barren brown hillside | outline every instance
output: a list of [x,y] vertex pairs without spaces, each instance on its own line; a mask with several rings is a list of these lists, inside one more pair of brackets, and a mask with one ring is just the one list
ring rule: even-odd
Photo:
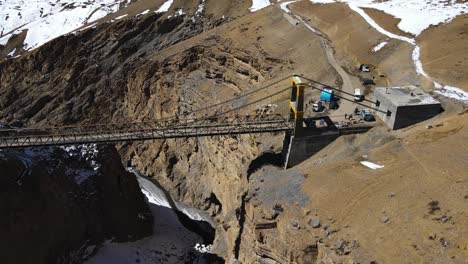
[[[423,81],[415,72],[411,57],[412,46],[407,43],[396,40],[389,40],[388,38],[372,28],[362,17],[347,7],[347,5],[342,3],[326,4],[313,4],[309,1],[302,1],[289,6],[293,11],[309,20],[310,25],[316,27],[328,37],[334,47],[338,58],[349,73],[356,75],[360,74],[358,68],[361,63],[365,63],[374,65],[378,68],[371,76],[361,75],[364,77],[375,77],[377,84],[382,86],[389,85],[396,85],[419,84]],[[383,41],[389,41],[388,45],[378,52],[373,52],[371,49]],[[384,78],[380,77],[380,73],[384,75]]]
[[427,72],[437,81],[461,88],[468,92],[468,15],[464,15],[456,18],[450,23],[430,28],[421,34],[417,39],[421,46],[422,54],[422,62]]
[[[340,230],[332,236],[331,240],[358,240],[361,247],[355,251],[358,258],[363,257],[363,262],[374,260],[384,263],[423,263],[427,262],[456,263],[462,262],[468,257],[467,186],[468,177],[466,159],[468,145],[465,137],[467,133],[467,116],[463,114],[432,121],[441,126],[430,131],[422,124],[401,133],[391,133],[387,135],[382,131],[376,130],[365,136],[349,137],[338,140],[299,168],[307,175],[302,190],[309,195],[311,202],[308,208],[326,222],[330,222]],[[386,167],[375,171],[362,166],[359,161],[368,159]],[[324,242],[330,246],[333,247],[334,242]]]
[[[371,106],[375,86],[418,86],[440,100],[443,110],[439,115],[421,123],[393,132],[382,121],[360,123],[375,126],[364,134],[342,136],[297,166],[285,170],[281,158],[284,134],[276,133],[233,135],[124,142],[116,144],[119,156],[111,161],[125,164],[144,174],[164,189],[178,202],[202,210],[212,218],[216,231],[212,252],[230,263],[324,263],[465,263],[468,259],[468,122],[466,104],[434,93],[432,82],[417,74],[412,57],[413,45],[383,36],[344,3],[322,4],[300,1],[289,6],[292,12],[285,19],[285,11],[275,4],[253,13],[248,10],[252,3],[248,0],[206,0],[203,14],[196,16],[199,1],[175,0],[168,12],[159,14],[152,12],[164,2],[140,0],[120,11],[99,21],[98,25],[53,40],[41,47],[14,59],[0,62],[0,125],[33,127],[153,121],[169,117],[175,120],[190,117],[205,117],[291,86],[290,80],[283,80],[260,95],[198,115],[191,111],[226,100],[282,79],[296,73],[352,93],[356,87],[362,89],[369,100],[358,106],[361,110]],[[421,44],[424,67],[435,80],[467,89],[466,14],[448,24],[430,28],[416,39]],[[355,109],[355,100],[340,100],[341,108],[320,113],[311,112],[310,105],[319,99],[319,92],[306,88],[306,117],[328,115],[341,121]],[[367,13],[388,30],[400,34],[396,19],[379,11],[366,9]],[[288,108],[289,89],[287,95],[270,103],[280,105],[276,113]],[[362,165],[360,161],[370,161],[385,167],[375,170]],[[359,66],[364,63],[374,66],[370,72],[359,72]],[[371,50],[384,41],[390,42],[377,53]],[[377,85],[361,85],[364,78],[374,80]],[[183,8],[185,14],[173,15],[178,8]],[[122,19],[112,20],[124,14],[130,14]],[[136,16],[148,8],[151,12]]]

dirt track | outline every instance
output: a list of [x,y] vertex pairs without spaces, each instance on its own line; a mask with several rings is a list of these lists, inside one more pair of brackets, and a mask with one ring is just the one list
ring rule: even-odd
[[[315,28],[311,29],[312,26],[307,23],[300,15],[292,11],[291,11],[295,18],[303,25],[313,34],[319,36],[321,40],[321,46],[325,51],[327,60],[331,67],[333,67],[340,77],[342,81],[342,85],[341,90],[350,93],[354,93],[354,89],[361,86],[357,77],[351,75],[346,72],[343,68],[337,61],[333,47],[329,40],[325,36],[325,35]],[[343,121],[345,114],[353,113],[356,105],[351,102],[345,100],[341,100],[339,109],[332,112],[332,118],[335,122],[338,121]],[[351,99],[348,95],[343,95],[347,98]]]

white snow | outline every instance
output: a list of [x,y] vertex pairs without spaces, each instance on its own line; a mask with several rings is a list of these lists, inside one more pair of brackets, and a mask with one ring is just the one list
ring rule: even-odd
[[413,59],[416,71],[418,73],[430,79],[431,79],[428,75],[424,70],[422,63],[420,59],[420,47],[416,45],[415,46],[412,53],[412,59]]
[[92,1],[86,0],[5,0],[0,2],[0,44],[5,44],[12,34],[20,32],[28,29],[24,49],[29,50],[34,49],[59,36],[69,33],[86,24],[118,10],[120,1],[128,4],[127,0],[96,0]]
[[80,29],[79,31],[81,31],[91,28],[95,28],[96,27],[96,23],[92,23],[94,24],[91,24],[87,26]]
[[61,148],[67,152],[70,157],[79,157],[84,160],[88,162],[91,168],[95,171],[97,171],[101,166],[102,165],[98,164],[96,160],[98,152],[97,145],[95,144],[84,144],[80,145],[75,145],[59,147]]
[[115,18],[115,20],[119,20],[126,17],[127,15],[128,17],[128,14],[124,14],[124,15],[119,16]]
[[466,104],[468,104],[468,92],[466,92],[458,88],[450,86],[449,87],[448,85],[435,91],[437,93],[446,97],[450,98],[455,99],[462,102]]
[[383,165],[379,165],[368,161],[361,161],[360,163],[365,166],[374,170],[384,168],[384,166]]
[[199,5],[198,4],[197,10],[195,14],[195,16],[199,16],[203,13],[205,6],[205,0],[202,0]]
[[362,9],[357,5],[352,3],[348,3],[349,7],[354,11],[363,17],[367,22],[370,25],[375,29],[381,33],[389,37],[394,39],[398,39],[409,43],[413,45],[415,44],[415,40],[407,37],[397,35],[390,32],[384,29],[379,25]]
[[264,8],[272,4],[270,2],[269,0],[252,0],[252,6],[248,9],[252,12],[254,12]]
[[175,17],[177,17],[185,14],[186,13],[182,10],[184,9],[178,8],[174,13],[174,14],[169,15],[168,18]]
[[[392,33],[384,29],[373,20],[361,7],[376,8],[403,20],[397,25],[403,30],[417,35],[431,25],[436,25],[440,23],[446,23],[461,14],[468,12],[468,3],[459,3],[451,0],[450,5],[446,5],[441,2],[437,2],[429,0],[390,0],[386,1],[360,0],[343,0],[339,1],[319,0],[310,0],[312,3],[346,2],[351,9],[363,17],[369,25],[381,33],[391,38],[400,40],[408,43],[414,46],[412,57],[416,72],[432,81],[436,89],[436,93],[458,100],[464,103],[468,103],[465,97],[464,91],[456,87],[442,85],[434,81],[425,71],[422,65],[420,48],[416,43],[415,39],[410,38]],[[402,11],[398,15],[394,14]]]
[[3,37],[0,38],[0,45],[6,45],[8,41],[12,35],[13,34],[8,34],[10,35],[7,35]]
[[150,9],[148,9],[138,14],[139,15],[144,15],[149,13],[150,11]]
[[154,204],[168,208],[172,208],[171,207],[165,196],[164,192],[150,181],[141,176],[137,176],[137,179],[139,183],[141,189],[143,193],[146,197],[150,203]]
[[168,0],[156,11],[154,12],[158,13],[167,12],[172,5],[174,0]]
[[[142,191],[146,196],[150,202],[158,205],[166,207],[171,208],[171,206],[168,202],[164,192],[150,181],[144,177],[137,171],[130,167],[126,169],[132,173],[136,176],[139,183]],[[198,221],[203,221],[207,222],[214,227],[214,224],[211,218],[204,212],[187,206],[178,202],[174,201],[174,206],[175,204],[177,210],[183,213],[191,219]]]
[[291,12],[287,6],[292,3],[294,3],[299,1],[301,0],[292,0],[294,1],[290,1],[284,2],[280,4],[280,8],[286,12],[287,13],[291,13]]
[[15,48],[7,55],[10,57],[11,57],[15,54],[16,50],[16,48]]
[[423,31],[432,25],[437,25],[441,23],[447,23],[457,16],[463,14],[468,13],[468,2],[460,2],[453,0],[447,1],[425,0],[389,0],[385,1],[365,0],[341,0],[337,1],[323,0],[309,0],[315,3],[345,2],[352,6],[377,9],[402,20],[398,24],[399,29],[417,36]]
[[212,245],[206,245],[198,243],[197,243],[194,248],[196,250],[201,253],[211,253]]
[[386,41],[384,41],[380,43],[374,47],[372,49],[373,52],[377,52],[381,50],[382,48],[388,44],[388,42]]

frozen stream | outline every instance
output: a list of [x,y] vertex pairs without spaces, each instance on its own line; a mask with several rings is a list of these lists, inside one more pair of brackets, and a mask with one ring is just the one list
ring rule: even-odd
[[[211,243],[214,235],[214,231],[211,226],[211,219],[203,212],[196,209],[185,206],[179,203],[174,202],[167,193],[152,182],[135,171],[130,168],[128,170],[136,175],[143,193],[154,216],[154,220],[153,235],[134,242],[120,243],[115,243],[108,241],[98,250],[97,254],[84,263],[93,264],[113,263],[111,264],[146,263],[225,263],[217,259],[210,254],[202,252],[209,252],[211,246],[205,246],[204,243]],[[173,207],[178,208],[175,211]],[[196,229],[196,232],[190,231]]]

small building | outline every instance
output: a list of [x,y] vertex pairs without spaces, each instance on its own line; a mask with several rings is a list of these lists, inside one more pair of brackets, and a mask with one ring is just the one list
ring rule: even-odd
[[330,102],[333,101],[334,95],[334,90],[332,88],[328,87],[324,87],[321,93],[320,97],[320,101],[326,102]]
[[406,87],[379,87],[375,89],[376,107],[380,110],[377,114],[387,125],[389,127],[394,130],[403,128],[423,121],[431,118],[437,115],[441,112],[441,104],[431,96],[415,86],[408,86]]

